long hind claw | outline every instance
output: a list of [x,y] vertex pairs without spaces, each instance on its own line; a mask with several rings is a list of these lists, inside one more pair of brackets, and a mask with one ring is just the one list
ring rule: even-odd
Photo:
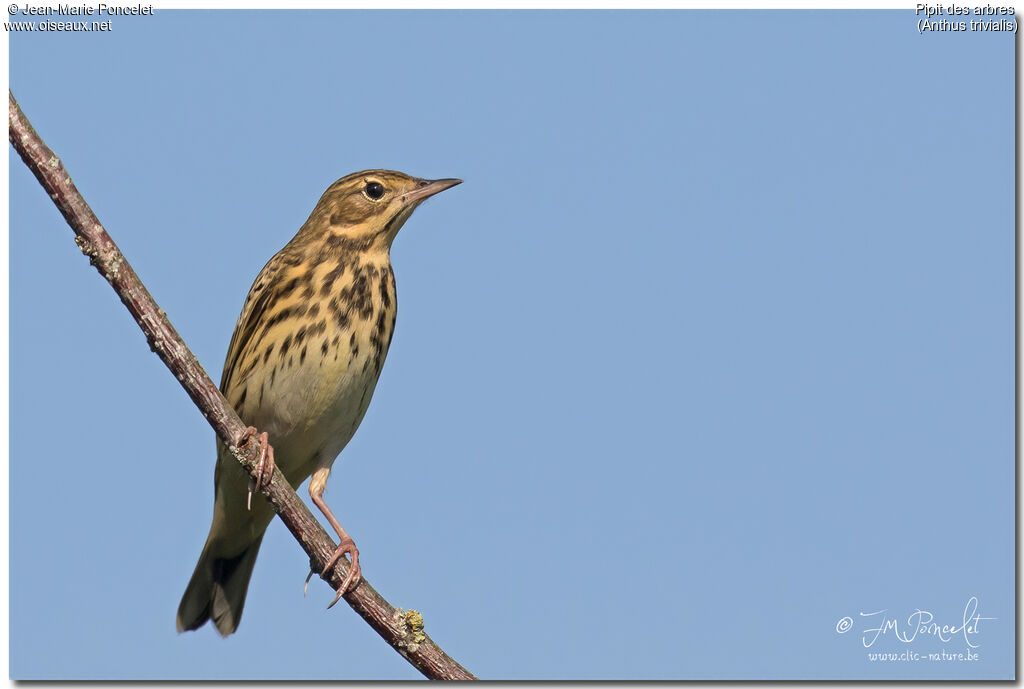
[[[352,541],[348,541],[339,546],[328,562],[320,576],[326,580],[333,567],[343,555],[348,554],[353,558],[345,579],[342,584],[336,591],[335,597],[327,607],[329,609],[339,601],[345,593],[355,589],[361,579],[361,569],[358,562],[358,550]],[[304,582],[303,594],[305,598],[308,590],[308,585],[315,572],[311,569]]]

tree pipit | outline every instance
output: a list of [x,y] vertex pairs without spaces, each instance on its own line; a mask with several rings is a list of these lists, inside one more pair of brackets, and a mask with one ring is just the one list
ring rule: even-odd
[[[339,546],[321,575],[326,577],[340,557],[350,555],[352,565],[332,604],[360,582],[359,550],[322,498],[333,462],[355,433],[367,410],[393,335],[397,308],[395,281],[389,254],[395,236],[422,200],[460,183],[458,179],[423,180],[394,171],[370,170],[348,175],[330,186],[293,239],[266,264],[251,287],[234,330],[222,376],[221,391],[246,424],[251,424],[245,439],[260,441],[260,482],[269,480],[275,463],[294,488],[311,476],[308,493],[339,536]],[[263,495],[253,496],[249,477],[225,446],[218,441],[213,522],[202,554],[178,609],[177,630],[194,630],[212,618],[221,636],[233,633],[239,624],[249,582],[261,541],[274,513]]]

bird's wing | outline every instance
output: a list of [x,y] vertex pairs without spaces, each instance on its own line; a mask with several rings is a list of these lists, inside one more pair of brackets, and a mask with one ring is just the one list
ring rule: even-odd
[[220,389],[232,404],[237,404],[230,393],[236,389],[254,369],[257,363],[256,357],[247,355],[255,348],[261,326],[265,324],[268,313],[277,296],[274,287],[279,282],[275,279],[286,263],[282,251],[270,259],[258,275],[250,289],[235,327],[228,350],[223,371]]

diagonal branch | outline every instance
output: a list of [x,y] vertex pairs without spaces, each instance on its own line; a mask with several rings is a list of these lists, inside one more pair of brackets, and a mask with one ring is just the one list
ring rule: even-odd
[[[176,377],[223,442],[227,444],[245,469],[255,478],[259,442],[248,442],[237,448],[246,428],[158,306],[75,186],[60,160],[43,142],[9,91],[9,138],[15,149],[49,195],[75,233],[78,246],[115,290],[146,336],[150,346]],[[349,605],[389,644],[427,677],[433,679],[476,679],[473,675],[455,661],[422,632],[422,617],[415,611],[403,611],[392,606],[364,580],[355,589],[344,596]],[[271,481],[261,491],[310,558],[310,567],[321,572],[337,547],[276,467]],[[340,586],[348,570],[343,557],[331,573],[329,584],[335,589]]]

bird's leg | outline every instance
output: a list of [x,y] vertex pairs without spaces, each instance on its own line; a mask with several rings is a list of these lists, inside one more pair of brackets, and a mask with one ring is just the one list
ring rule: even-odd
[[[338,535],[339,539],[339,545],[321,573],[320,577],[326,579],[334,566],[343,555],[348,554],[351,558],[351,563],[344,581],[341,586],[337,589],[335,598],[327,608],[333,607],[345,593],[355,588],[361,580],[361,569],[359,563],[359,553],[352,538],[346,532],[325,502],[322,497],[330,470],[326,467],[321,467],[314,472],[309,484],[309,493],[314,503],[325,516]],[[306,586],[313,573],[312,570],[306,580]]]
[[260,443],[259,461],[257,467],[257,479],[250,478],[247,502],[247,509],[251,509],[251,499],[254,491],[258,491],[261,487],[269,484],[272,478],[275,465],[273,448],[269,443],[267,432],[259,433],[255,427],[249,426],[236,446],[240,447],[255,437]]

